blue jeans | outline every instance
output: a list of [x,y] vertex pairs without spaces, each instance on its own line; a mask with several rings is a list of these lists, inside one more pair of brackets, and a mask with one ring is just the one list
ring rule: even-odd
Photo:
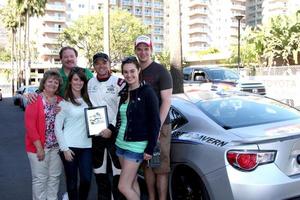
[[137,163],[142,163],[142,162],[144,158],[144,153],[138,153],[128,150],[121,148],[117,146],[116,147],[116,154],[118,157],[122,157],[126,160],[127,160]]
[[[63,153],[61,153],[61,156],[63,163],[65,171],[67,190],[69,198],[69,200],[86,200],[88,197],[89,192],[91,183],[92,173],[92,152],[91,148],[71,148],[73,147],[69,148],[75,153],[73,161],[70,162],[65,160]],[[79,189],[79,193],[77,188],[78,176],[78,171],[79,170],[80,182]]]

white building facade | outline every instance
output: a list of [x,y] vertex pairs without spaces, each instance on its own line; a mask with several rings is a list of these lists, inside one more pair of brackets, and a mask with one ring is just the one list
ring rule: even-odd
[[[199,51],[207,50],[213,48],[218,49],[220,53],[215,55],[220,59],[228,58],[230,55],[230,48],[232,44],[237,44],[238,26],[238,20],[234,17],[240,15],[245,16],[246,0],[188,0],[181,4],[182,20],[182,47],[183,57],[188,61],[195,59],[197,59]],[[241,22],[241,27],[245,27],[244,18]]]

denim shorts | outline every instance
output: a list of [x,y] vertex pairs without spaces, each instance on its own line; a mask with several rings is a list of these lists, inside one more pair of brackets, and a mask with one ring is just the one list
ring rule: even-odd
[[125,159],[126,160],[132,161],[136,163],[142,163],[144,159],[144,153],[140,153],[132,152],[133,151],[123,149],[117,146],[116,147],[116,155]]

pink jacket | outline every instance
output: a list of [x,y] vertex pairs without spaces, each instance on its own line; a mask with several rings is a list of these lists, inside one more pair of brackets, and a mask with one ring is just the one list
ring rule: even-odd
[[[37,101],[31,104],[28,104],[26,108],[25,115],[25,127],[26,131],[25,140],[25,147],[27,152],[29,152],[36,153],[36,149],[33,143],[37,140],[40,140],[44,148],[45,140],[45,133],[46,129],[45,120],[45,116],[42,98],[39,94]],[[57,96],[58,101],[59,103],[62,99],[61,97]]]

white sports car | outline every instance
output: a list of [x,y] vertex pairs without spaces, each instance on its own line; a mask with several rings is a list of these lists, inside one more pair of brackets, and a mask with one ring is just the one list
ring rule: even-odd
[[235,91],[201,91],[174,95],[170,112],[172,128],[171,163],[172,168],[169,181],[169,192],[171,200],[199,200],[204,199],[227,200],[269,200],[296,199],[300,197],[300,112],[292,107],[260,95]]

